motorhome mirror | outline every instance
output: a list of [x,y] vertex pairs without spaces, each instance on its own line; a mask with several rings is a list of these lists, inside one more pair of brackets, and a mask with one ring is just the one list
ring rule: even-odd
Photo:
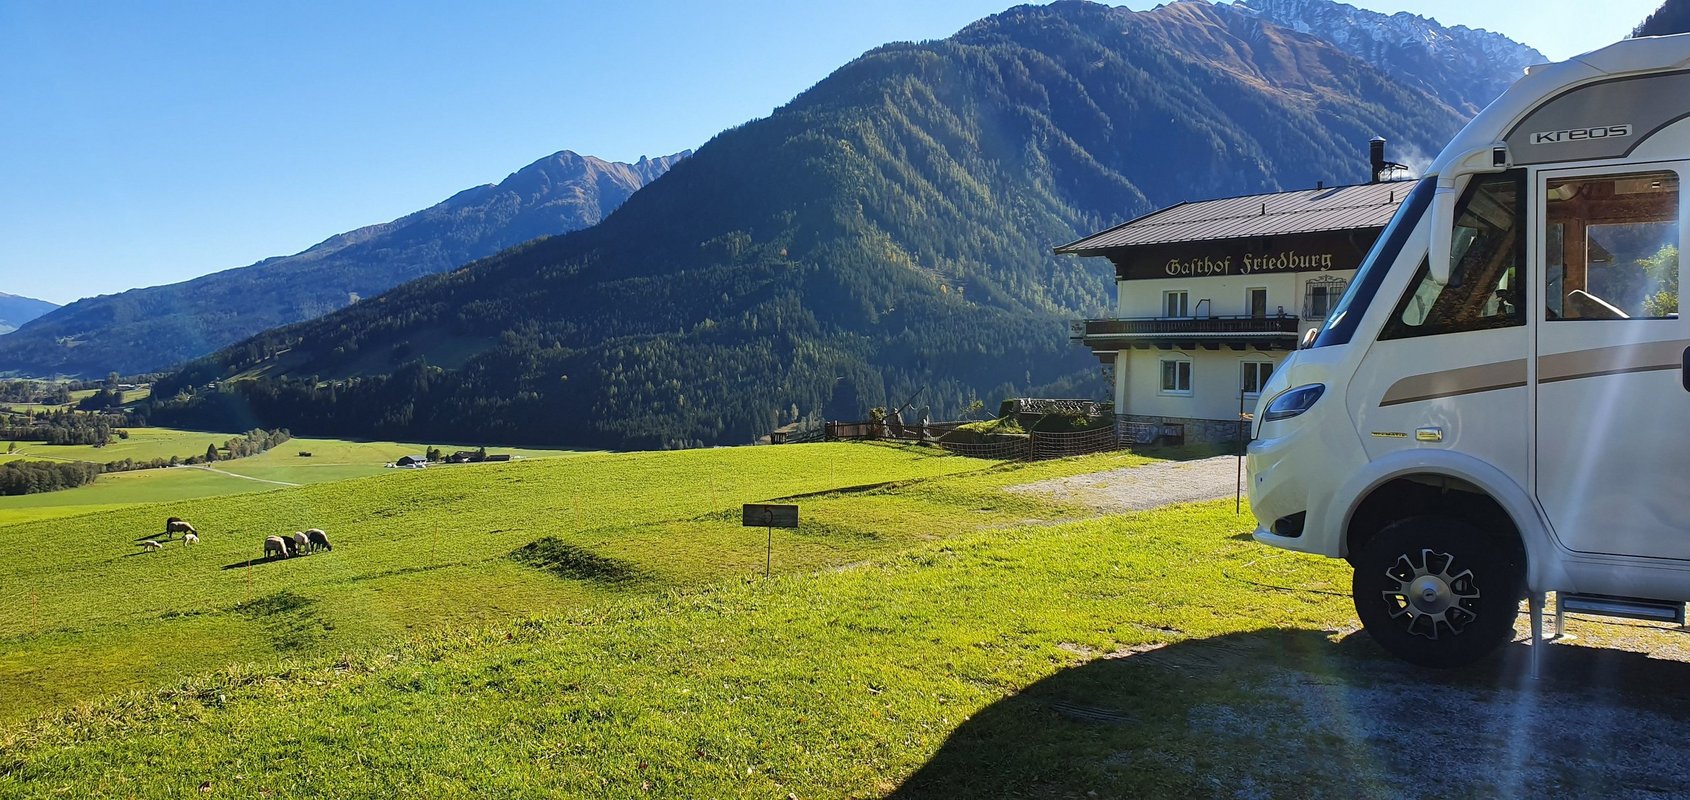
[[1453,187],[1445,187],[1441,178],[1431,203],[1431,227],[1428,248],[1428,268],[1430,278],[1439,285],[1448,284],[1452,269],[1452,247],[1454,220],[1454,209],[1458,196]]
[[1499,143],[1473,149],[1458,159],[1453,159],[1437,178],[1437,186],[1430,208],[1432,223],[1428,245],[1428,269],[1430,278],[1439,285],[1448,284],[1452,271],[1452,242],[1454,234],[1455,207],[1459,200],[1458,186],[1465,177],[1476,174],[1502,172],[1508,168],[1509,155],[1505,145]]

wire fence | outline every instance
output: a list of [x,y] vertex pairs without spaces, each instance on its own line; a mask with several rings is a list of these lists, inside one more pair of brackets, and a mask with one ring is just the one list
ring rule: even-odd
[[1029,434],[1029,458],[1033,460],[1060,458],[1118,450],[1130,446],[1132,442],[1123,442],[1117,433],[1115,426],[1100,426],[1090,430],[1067,432],[1033,432]]
[[937,441],[940,448],[957,455],[976,458],[998,460],[1028,460],[1031,456],[1031,437],[1005,437],[1005,440],[981,443],[951,442]]

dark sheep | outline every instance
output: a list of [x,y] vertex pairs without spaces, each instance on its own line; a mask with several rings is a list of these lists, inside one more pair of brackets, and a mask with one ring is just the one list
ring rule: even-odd
[[323,530],[314,528],[303,532],[309,541],[311,550],[315,551],[319,549],[328,550],[332,551],[332,546]]

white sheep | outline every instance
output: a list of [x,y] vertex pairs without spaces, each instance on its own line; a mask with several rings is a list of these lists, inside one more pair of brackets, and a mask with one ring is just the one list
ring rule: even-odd
[[296,531],[290,536],[294,545],[294,554],[304,554],[309,543],[307,535],[304,532]]
[[184,545],[193,545],[199,543],[199,537],[194,533],[187,533],[184,537]]
[[290,547],[291,539],[273,535],[264,539],[263,548],[264,558],[269,559],[273,553],[285,558],[291,556]]
[[162,550],[162,544],[157,541],[149,539],[141,542],[140,545],[144,551]]

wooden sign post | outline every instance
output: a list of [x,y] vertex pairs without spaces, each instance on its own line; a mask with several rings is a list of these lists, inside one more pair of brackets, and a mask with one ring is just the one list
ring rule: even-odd
[[765,527],[769,530],[766,557],[765,578],[770,577],[772,566],[772,532],[775,527],[798,528],[798,506],[786,504],[744,504],[742,512],[742,527]]

